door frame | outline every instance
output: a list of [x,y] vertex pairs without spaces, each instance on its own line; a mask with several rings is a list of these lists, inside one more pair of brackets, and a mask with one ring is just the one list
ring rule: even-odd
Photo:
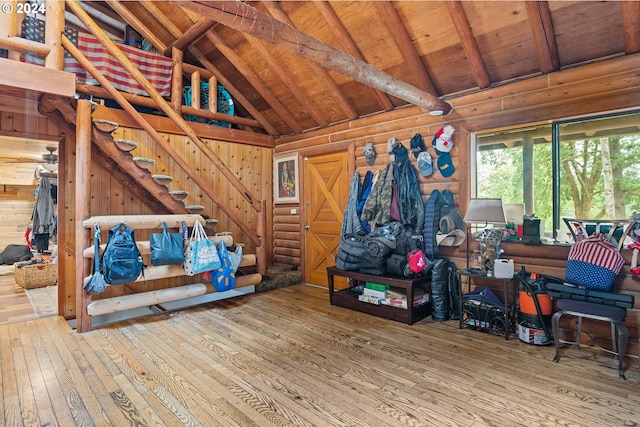
[[306,233],[304,228],[307,221],[305,193],[306,189],[304,180],[305,174],[306,159],[316,157],[338,153],[347,151],[347,173],[349,177],[352,177],[356,170],[356,157],[355,155],[356,147],[354,139],[326,146],[321,146],[305,149],[298,152],[302,159],[299,163],[300,187],[301,201],[300,199],[301,219],[300,225],[301,245],[301,249],[300,264],[302,268],[303,278],[304,282],[307,283],[306,258]]

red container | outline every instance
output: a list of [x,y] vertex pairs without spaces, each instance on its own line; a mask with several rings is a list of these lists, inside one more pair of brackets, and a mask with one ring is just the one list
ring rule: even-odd
[[[519,295],[520,311],[525,314],[537,315],[536,304],[535,306],[534,296],[530,293],[526,291],[520,290]],[[538,294],[536,295],[541,311],[541,315],[550,315],[552,312],[552,299],[549,295],[543,294]]]

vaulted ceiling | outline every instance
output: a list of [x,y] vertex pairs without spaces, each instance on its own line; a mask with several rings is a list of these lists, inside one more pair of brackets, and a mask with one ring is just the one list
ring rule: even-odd
[[81,2],[114,38],[122,37],[123,22],[133,26],[158,52],[170,54],[171,46],[185,46],[185,60],[210,70],[233,97],[237,115],[258,120],[265,131],[275,136],[294,134],[410,105],[418,105],[430,110],[440,109],[436,105],[466,94],[568,68],[640,51],[640,1],[570,1],[285,1],[246,2],[238,6],[235,2],[123,1]]

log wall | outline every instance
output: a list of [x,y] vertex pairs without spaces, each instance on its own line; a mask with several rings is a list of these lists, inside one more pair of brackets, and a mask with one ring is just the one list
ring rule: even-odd
[[[559,72],[448,100],[454,105],[454,111],[446,117],[434,117],[418,107],[409,107],[382,114],[335,125],[329,128],[298,135],[282,137],[276,141],[276,153],[299,152],[304,156],[306,152],[330,150],[339,145],[346,147],[352,143],[356,146],[356,167],[362,177],[367,170],[381,170],[389,160],[386,150],[387,139],[393,135],[409,149],[409,142],[414,133],[421,133],[435,164],[437,157],[431,144],[433,136],[445,123],[455,126],[454,147],[451,153],[456,172],[447,180],[436,170],[430,178],[419,177],[424,201],[433,189],[450,189],[456,196],[461,212],[465,212],[470,196],[470,140],[473,132],[523,124],[536,123],[610,111],[638,108],[640,104],[640,58],[637,54]],[[505,256],[514,258],[517,266],[526,265],[528,270],[564,278],[568,248],[537,247],[514,244],[505,246]],[[630,341],[629,354],[639,354],[638,342],[640,322],[640,290],[638,278],[629,274],[630,252],[625,250],[623,254],[628,262],[617,281],[618,290],[636,295],[636,308],[629,311]],[[459,248],[445,248],[441,253],[454,260],[461,268],[466,266],[465,245]],[[377,155],[374,166],[367,165],[363,153],[364,144],[370,140],[374,143]],[[275,215],[275,228],[284,225],[284,217]],[[296,245],[294,240],[276,239],[276,244]],[[290,260],[298,265],[304,265],[302,251],[301,258]],[[411,154],[409,159],[415,164],[415,160]],[[609,329],[604,325],[604,336]],[[276,246],[274,252],[282,250]]]

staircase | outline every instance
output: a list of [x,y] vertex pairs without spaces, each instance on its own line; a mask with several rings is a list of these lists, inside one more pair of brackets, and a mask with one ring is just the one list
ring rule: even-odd
[[[231,233],[213,231],[219,221],[203,217],[204,206],[187,204],[189,193],[180,189],[168,190],[173,181],[172,176],[154,174],[155,160],[135,156],[135,150],[141,148],[137,142],[112,137],[118,127],[117,123],[101,120],[91,121],[92,107],[88,101],[51,100],[49,105],[45,101],[41,110],[46,111],[59,122],[65,121],[66,132],[76,134],[77,161],[81,163],[102,162],[111,162],[113,166],[108,168],[114,176],[128,186],[136,188],[156,215],[144,216],[92,216],[90,212],[82,223],[88,237],[94,223],[98,223],[104,231],[122,222],[137,230],[159,229],[164,219],[171,229],[179,226],[180,220],[186,220],[190,227],[197,220],[202,221],[210,238],[217,242],[222,241],[229,247],[236,244]],[[257,256],[253,254],[244,254],[236,278],[236,288],[218,294],[210,283],[188,283],[202,279],[199,275],[186,279],[176,286],[175,280],[171,280],[171,287],[160,289],[148,284],[160,279],[167,283],[167,279],[184,276],[184,269],[180,265],[146,267],[144,276],[132,283],[124,285],[118,292],[108,292],[108,297],[99,299],[91,298],[76,281],[76,293],[82,293],[81,298],[76,298],[76,329],[80,332],[88,331],[95,327],[128,318],[179,309],[189,306],[255,292],[255,286],[263,280]],[[81,177],[82,172],[77,170],[76,183],[76,203],[91,196],[87,187],[91,177]],[[76,266],[76,271],[86,271],[93,257],[93,247],[85,247],[82,252],[83,262]],[[150,254],[149,241],[136,241],[143,256]],[[83,143],[96,149],[88,149],[91,159],[82,161]],[[86,245],[88,238],[76,236],[76,245]],[[90,117],[85,126],[81,124],[83,115]],[[83,277],[81,285],[87,281],[89,277]],[[106,235],[103,240],[103,250],[106,243]]]

